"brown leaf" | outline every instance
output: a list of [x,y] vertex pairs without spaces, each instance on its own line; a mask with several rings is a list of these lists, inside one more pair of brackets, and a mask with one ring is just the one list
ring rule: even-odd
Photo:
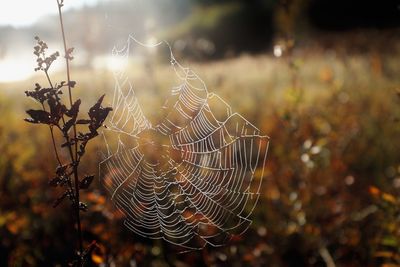
[[61,204],[64,199],[69,195],[69,191],[65,191],[62,195],[55,200],[53,204],[53,208],[57,207],[60,203]]
[[38,123],[49,124],[53,124],[52,117],[51,119],[51,114],[43,110],[33,110],[32,109],[25,111],[32,117],[24,120],[31,123]]
[[62,176],[69,166],[70,165],[67,164],[63,165],[59,165],[56,169],[56,173],[58,176]]
[[81,102],[80,98],[79,100],[78,98],[73,104],[70,109],[66,112],[66,115],[69,117],[77,117],[78,113],[79,113],[79,109]]
[[80,181],[79,186],[80,189],[88,189],[90,185],[93,181],[94,177],[94,175],[88,175],[86,176]]
[[88,209],[88,207],[86,203],[80,202],[79,203],[79,210],[86,212]]
[[61,184],[62,180],[60,176],[59,178],[58,176],[53,178],[49,181],[49,185],[53,187],[56,187]]
[[110,107],[103,108],[101,105],[105,95],[102,95],[98,100],[89,110],[88,114],[91,120],[91,122],[89,126],[89,130],[92,132],[96,132],[97,130],[102,124],[105,120],[108,115],[112,110],[112,108]]
[[76,124],[89,124],[91,121],[87,119],[80,119],[76,121]]
[[62,130],[66,135],[70,129],[74,124],[76,120],[76,117],[75,117],[71,118],[71,119],[67,121],[62,129]]

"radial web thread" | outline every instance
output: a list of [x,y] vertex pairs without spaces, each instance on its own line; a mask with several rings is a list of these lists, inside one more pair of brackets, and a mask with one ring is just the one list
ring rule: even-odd
[[[106,124],[107,128],[103,133],[107,150],[103,159],[99,165],[100,178],[115,205],[125,216],[124,224],[133,232],[144,237],[162,239],[188,250],[200,249],[207,245],[218,246],[225,244],[232,236],[242,234],[251,224],[250,216],[259,198],[269,140],[268,136],[263,136],[257,128],[238,113],[233,113],[230,106],[216,94],[209,93],[203,81],[191,70],[180,65],[171,53],[171,67],[181,82],[179,86],[172,88],[171,94],[163,108],[165,116],[161,122],[154,125],[144,115],[128,75],[123,71],[115,73],[115,85],[112,106],[114,110]],[[114,51],[115,56],[123,56],[128,58],[130,45],[135,39],[130,36],[126,48]],[[113,153],[108,144],[109,137],[104,136],[110,136],[119,140],[118,149]],[[132,140],[129,145],[124,140]]]

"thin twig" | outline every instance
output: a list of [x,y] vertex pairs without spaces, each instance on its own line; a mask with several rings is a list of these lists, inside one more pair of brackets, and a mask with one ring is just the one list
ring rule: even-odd
[[[77,223],[78,238],[79,246],[79,250],[78,265],[81,266],[81,259],[83,252],[83,245],[82,232],[80,218],[79,201],[80,203],[79,185],[78,166],[76,161],[78,154],[77,142],[75,141],[75,157],[71,152],[71,157],[73,164],[74,181],[75,189],[75,204],[74,206]],[[63,5],[57,0],[59,17],[60,24],[62,35],[65,57],[66,65],[67,78],[67,82],[69,97],[70,106],[72,107],[73,103],[70,74],[69,59],[67,49],[65,34],[62,13],[61,9]],[[76,132],[76,126],[74,123],[73,128],[73,132],[74,136],[72,140],[76,140],[77,135]],[[71,149],[71,146],[68,147]]]
[[56,158],[59,164],[59,166],[62,166],[63,165],[60,159],[57,149],[55,141],[54,133],[53,128],[52,126],[49,126],[50,129],[52,142]]
[[[51,135],[53,147],[57,161],[58,162],[61,167],[62,165],[62,163],[59,156],[57,148],[55,141],[54,133],[53,131],[53,127],[49,125],[49,127]],[[42,107],[45,112],[46,110],[46,109],[43,103],[42,102]],[[51,83],[50,81],[50,84],[52,87]],[[46,74],[47,76],[47,71]],[[49,77],[48,78],[49,80]]]

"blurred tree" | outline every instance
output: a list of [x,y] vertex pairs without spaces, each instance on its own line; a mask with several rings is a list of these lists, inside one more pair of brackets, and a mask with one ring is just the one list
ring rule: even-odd
[[[274,33],[273,20],[273,10],[275,1],[224,1],[216,3],[215,1],[198,1],[194,0],[194,8],[192,13],[187,18],[177,25],[170,28],[166,34],[167,38],[171,40],[178,40],[184,43],[183,53],[197,59],[218,58],[235,55],[242,52],[256,52],[265,51],[270,44]],[[202,53],[197,44],[199,40],[205,40],[213,45],[212,53]]]

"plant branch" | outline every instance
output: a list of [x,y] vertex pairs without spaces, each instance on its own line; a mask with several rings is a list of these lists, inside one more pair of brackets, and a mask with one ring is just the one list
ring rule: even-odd
[[[36,55],[37,66],[34,70],[39,70],[44,72],[50,87],[42,87],[36,82],[34,90],[25,91],[26,96],[32,98],[42,104],[42,109],[37,110],[30,109],[25,112],[31,117],[25,119],[26,122],[37,124],[43,124],[48,125],[50,132],[56,159],[59,165],[55,171],[56,176],[49,181],[49,186],[67,188],[53,203],[53,207],[57,207],[63,200],[67,199],[71,202],[73,210],[72,211],[76,224],[77,244],[75,249],[76,255],[71,265],[75,267],[83,267],[94,247],[94,242],[83,251],[83,240],[80,213],[80,211],[87,211],[87,204],[80,202],[80,189],[88,189],[93,180],[94,175],[87,175],[82,179],[79,178],[79,165],[82,157],[85,153],[86,144],[98,135],[98,130],[102,125],[112,108],[101,106],[105,95],[102,95],[94,105],[89,108],[88,119],[78,119],[81,99],[73,100],[72,93],[72,88],[76,85],[75,81],[71,81],[70,72],[70,62],[73,58],[71,55],[73,48],[67,48],[62,14],[63,0],[57,0],[59,16],[65,55],[67,82],[63,81],[59,84],[53,83],[48,72],[49,68],[61,53],[57,52],[50,55],[46,55],[48,45],[36,35],[35,39],[38,43],[34,47],[34,55]],[[54,128],[58,129],[61,133],[64,141],[60,146],[67,149],[71,160],[67,164],[63,164],[58,150]],[[69,105],[63,104],[63,98],[58,95],[62,95],[62,87],[68,87]],[[89,132],[77,134],[77,124],[87,125]],[[73,128],[73,133],[69,130]]]
[[[55,141],[53,128],[50,124],[49,126],[53,147],[55,153],[56,159],[60,166],[62,165],[62,163],[59,156],[57,148]],[[52,88],[51,82],[47,73],[46,71],[46,73],[47,77]],[[46,109],[43,103],[42,102],[42,107],[45,112],[46,110]]]
[[[71,146],[68,146],[70,150],[71,157],[73,164],[73,168],[75,191],[75,204],[74,206],[77,223],[77,226],[79,249],[78,265],[81,266],[81,259],[83,252],[83,242],[81,225],[80,218],[80,212],[79,205],[80,199],[79,188],[79,184],[78,165],[76,161],[78,155],[77,150],[78,152],[77,142],[75,141],[75,156],[73,155],[72,151]],[[62,13],[62,3],[57,0],[59,17],[60,24],[62,35],[64,50],[65,55],[64,55],[66,63],[67,81],[68,90],[70,106],[72,107],[73,103],[71,85],[70,71],[69,62],[69,57],[67,49],[65,34]],[[74,139],[75,140],[77,135],[76,132],[76,126],[74,123],[73,127]]]
[[63,165],[60,159],[57,149],[55,141],[54,133],[53,128],[52,126],[49,126],[51,135],[52,142],[56,158],[59,164],[59,166],[62,166]]

